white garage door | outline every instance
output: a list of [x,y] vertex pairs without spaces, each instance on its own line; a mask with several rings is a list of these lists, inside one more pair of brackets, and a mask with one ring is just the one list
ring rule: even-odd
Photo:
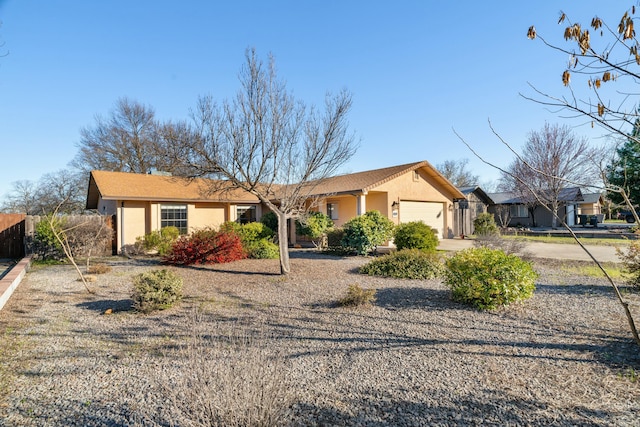
[[439,239],[443,237],[444,225],[444,203],[430,202],[401,201],[399,210],[400,222],[405,223],[415,221],[423,221],[424,223],[437,230],[437,235]]

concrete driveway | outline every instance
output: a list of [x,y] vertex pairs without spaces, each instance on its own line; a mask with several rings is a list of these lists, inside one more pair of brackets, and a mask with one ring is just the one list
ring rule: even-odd
[[[589,255],[577,244],[544,243],[540,242],[527,242],[526,250],[533,254],[534,257],[545,258],[568,260],[584,260],[591,261]],[[589,245],[584,245],[598,261],[605,262],[621,262],[616,253],[615,246]],[[442,239],[437,249],[448,251],[455,251],[473,247],[473,239]],[[625,246],[619,245],[623,248]]]

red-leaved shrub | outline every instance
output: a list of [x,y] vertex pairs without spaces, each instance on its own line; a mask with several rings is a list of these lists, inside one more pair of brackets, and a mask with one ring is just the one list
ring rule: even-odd
[[223,263],[230,262],[246,258],[245,250],[243,249],[240,237],[236,234],[232,232],[224,231],[217,232],[213,229],[208,228],[194,232],[191,236],[183,236],[176,240],[173,244],[170,252],[162,258],[165,264],[180,265]]

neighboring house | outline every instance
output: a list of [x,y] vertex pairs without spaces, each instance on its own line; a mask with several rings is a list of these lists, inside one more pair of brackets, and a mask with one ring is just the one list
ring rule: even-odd
[[458,236],[474,234],[474,221],[479,214],[487,212],[488,207],[493,204],[492,199],[478,185],[458,188],[466,198],[463,200],[459,200],[454,203],[454,235]]
[[[503,226],[546,227],[552,227],[553,215],[543,206],[537,203],[527,203],[527,201],[511,192],[501,192],[497,193],[489,193],[488,196],[494,203],[488,207],[488,211],[494,214],[497,224]],[[579,205],[583,200],[583,196],[581,190],[577,187],[572,187],[561,190],[559,198],[560,204],[558,212],[558,216],[566,221],[569,226],[578,224],[576,220]]]
[[[188,180],[169,176],[100,171],[92,171],[90,175],[86,209],[94,209],[102,214],[114,216],[113,221],[116,226],[117,248],[135,243],[136,238],[165,226],[175,225],[184,233],[208,226],[215,227],[226,221],[250,222],[258,220],[267,210],[256,197],[242,190],[211,191],[211,181],[204,179]],[[329,215],[338,227],[350,219],[369,210],[377,210],[396,223],[421,220],[437,230],[439,238],[450,238],[454,236],[453,200],[465,198],[463,194],[431,165],[425,161],[332,177],[317,183],[310,183],[315,186],[310,203],[313,208]],[[295,233],[291,233],[291,243],[295,243]]]
[[600,193],[588,193],[582,195],[583,200],[578,203],[578,214],[591,215],[602,215],[602,208],[604,205],[604,196]]

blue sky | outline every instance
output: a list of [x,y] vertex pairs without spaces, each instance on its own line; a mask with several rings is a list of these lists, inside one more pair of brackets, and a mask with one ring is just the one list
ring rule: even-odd
[[120,96],[152,106],[159,120],[185,120],[199,95],[210,94],[219,99],[230,97],[239,88],[237,77],[247,47],[254,47],[264,59],[270,51],[275,56],[278,73],[298,99],[321,106],[327,91],[351,90],[354,103],[349,123],[362,142],[359,150],[342,172],[352,172],[423,160],[436,164],[468,157],[470,168],[485,183],[499,178],[497,171],[483,165],[455,136],[453,128],[491,162],[505,166],[513,157],[489,130],[488,119],[504,139],[519,148],[531,130],[539,130],[546,122],[576,125],[575,132],[597,143],[602,131],[565,120],[540,105],[523,99],[518,93],[533,94],[527,82],[555,94],[564,93],[560,77],[567,58],[526,37],[527,28],[533,24],[552,41],[561,42],[562,26],[556,24],[561,8],[576,21],[589,21],[595,13],[606,19],[606,12],[621,12],[594,1],[477,2],[301,0],[281,1],[55,0],[0,0],[0,39],[3,43],[0,71],[0,198],[9,191],[14,180],[37,180],[44,174],[66,168],[76,154],[80,128],[94,125],[96,114],[107,116]]

